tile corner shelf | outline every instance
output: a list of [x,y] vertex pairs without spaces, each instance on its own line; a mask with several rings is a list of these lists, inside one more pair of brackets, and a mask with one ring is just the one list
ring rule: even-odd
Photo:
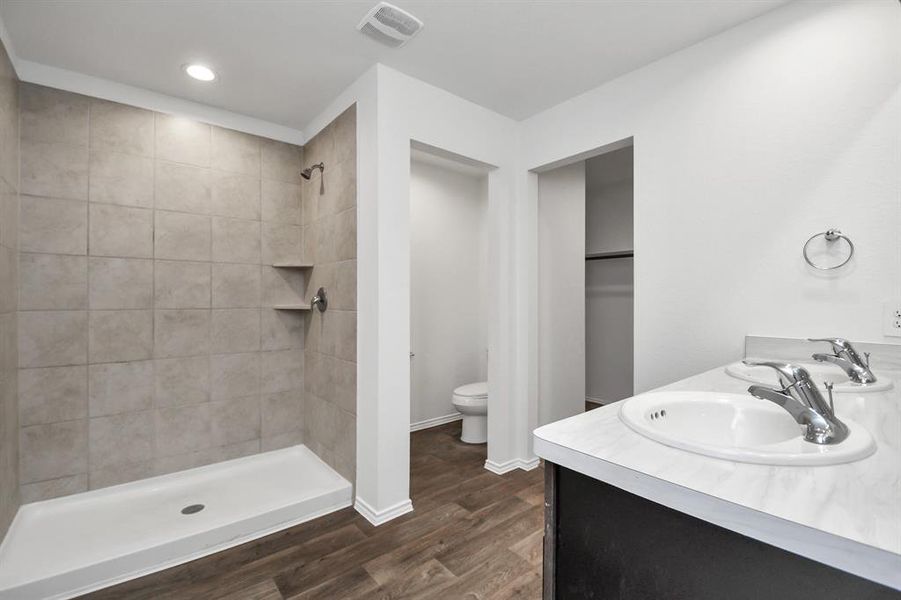
[[273,310],[292,311],[307,311],[311,310],[311,306],[308,304],[283,304],[273,306]]
[[310,263],[298,262],[277,262],[272,264],[273,267],[278,268],[308,269],[314,268],[314,265]]

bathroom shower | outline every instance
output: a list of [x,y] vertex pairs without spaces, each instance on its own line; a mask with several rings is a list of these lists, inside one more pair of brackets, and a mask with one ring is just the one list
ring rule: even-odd
[[[318,169],[323,176],[324,174],[324,163],[320,162],[305,169],[301,172],[301,176],[306,180],[310,180],[314,171]],[[324,178],[322,175],[320,178],[320,195],[324,194]]]

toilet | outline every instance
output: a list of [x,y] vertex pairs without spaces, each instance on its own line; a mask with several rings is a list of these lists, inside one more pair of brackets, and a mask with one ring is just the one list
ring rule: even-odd
[[473,444],[487,443],[487,419],[488,387],[487,382],[478,382],[464,385],[457,388],[453,391],[452,401],[456,410],[463,415],[461,441]]

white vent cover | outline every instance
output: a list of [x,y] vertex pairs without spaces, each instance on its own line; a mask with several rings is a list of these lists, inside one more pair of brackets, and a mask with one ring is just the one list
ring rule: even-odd
[[382,43],[392,47],[399,47],[403,45],[415,36],[423,26],[423,22],[411,14],[397,7],[385,2],[380,2],[371,9],[361,21],[357,27],[358,30]]

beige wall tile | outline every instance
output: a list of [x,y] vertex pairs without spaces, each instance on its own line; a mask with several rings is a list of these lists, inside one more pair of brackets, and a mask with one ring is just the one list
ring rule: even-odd
[[214,401],[254,395],[258,395],[260,390],[260,353],[247,353],[245,354],[213,355],[210,359],[211,387],[211,397]]
[[332,361],[332,373],[329,378],[333,387],[330,395],[335,402],[342,410],[351,414],[356,414],[356,383],[357,367],[356,363],[335,359]]
[[83,311],[35,311],[18,313],[18,344],[19,366],[24,368],[33,367],[85,364],[87,360],[87,313]]
[[163,408],[156,409],[156,434],[157,440],[155,456],[160,457],[178,455],[210,447],[211,443],[211,416],[210,402],[187,406]]
[[260,267],[256,265],[232,264],[221,264],[213,263],[212,268],[212,307],[217,308],[239,308],[260,307]]
[[334,211],[339,212],[356,206],[356,195],[357,191],[355,169],[355,165],[351,164],[340,163],[337,165],[340,172],[335,183],[334,206]]
[[241,457],[259,452],[260,446],[259,440],[252,440],[224,446],[212,447],[171,456],[162,456],[154,460],[154,470],[157,475],[196,467]]
[[212,445],[219,446],[252,440],[259,439],[260,435],[260,405],[259,396],[255,395],[247,397],[210,403],[211,420],[211,439]]
[[153,211],[148,209],[98,204],[90,204],[89,209],[90,218],[89,245],[89,253],[93,256],[102,256],[144,258],[153,257]]
[[257,352],[260,348],[260,309],[217,309],[212,311],[211,318],[211,352],[219,354],[249,352]]
[[302,247],[303,245],[302,256],[303,260],[308,263],[316,264],[320,261],[317,260],[318,240],[318,227],[313,225],[311,225],[302,227]]
[[335,237],[335,258],[340,261],[352,259],[356,259],[356,242],[357,238],[356,223],[356,209],[353,208],[340,213],[336,216],[334,233]]
[[261,441],[261,451],[266,452],[281,449],[305,443],[305,435],[303,430],[295,430],[293,431],[262,438]]
[[195,356],[209,353],[210,310],[156,310],[155,314],[154,327],[154,357],[159,358],[165,358],[185,356]]
[[212,252],[213,260],[217,262],[249,263],[260,264],[260,223],[256,221],[250,221],[213,217],[212,228]]
[[17,307],[17,283],[19,279],[19,275],[18,256],[15,250],[0,246],[0,282],[2,282],[2,287],[0,287],[0,313],[6,313],[15,311]]
[[301,188],[299,184],[287,183],[263,179],[261,189],[262,220],[284,224],[302,225]]
[[22,485],[20,488],[21,500],[22,504],[40,501],[82,492],[87,491],[87,473],[83,473],[75,475]]
[[88,414],[93,417],[145,410],[153,408],[154,377],[153,360],[90,365],[88,369]]
[[337,438],[339,409],[334,405],[315,396],[306,396],[305,401],[305,426],[316,441],[330,449],[334,449]]
[[154,177],[153,162],[151,158],[115,152],[91,150],[90,165],[89,201],[95,202],[151,208],[154,202]]
[[125,153],[152,157],[154,145],[154,116],[151,111],[108,101],[93,99],[91,103],[90,116],[90,140],[92,149]]
[[339,410],[337,414],[337,429],[336,438],[334,446],[335,466],[343,476],[352,480],[355,467],[356,449],[356,420],[355,416]]
[[336,263],[335,268],[336,279],[333,287],[334,291],[329,298],[330,307],[340,310],[356,310],[357,306],[356,284],[357,268],[356,260],[349,260]]
[[89,419],[89,463],[91,471],[119,467],[130,464],[149,460],[153,457],[155,436],[155,411],[146,411],[99,417]]
[[79,474],[87,473],[87,419],[24,427],[20,429],[19,437],[20,459],[20,482],[24,484]]
[[355,362],[355,313],[350,311],[341,311],[335,310],[324,316],[322,323],[321,339],[319,351],[327,355],[340,358],[348,361]]
[[356,158],[356,106],[354,105],[343,112],[333,123],[333,131],[335,159],[337,163],[355,162]]
[[88,223],[87,203],[81,202],[22,195],[20,205],[19,248],[20,252],[37,252],[80,255],[87,254]]
[[153,278],[154,266],[152,260],[90,257],[88,260],[90,305],[92,309],[131,309],[152,308],[153,298]]
[[276,262],[286,262],[300,259],[302,252],[302,240],[301,227],[294,225],[263,222],[262,227],[262,263],[270,265]]
[[315,252],[316,256],[316,263],[329,263],[337,260],[336,245],[337,245],[336,234],[336,225],[337,217],[334,215],[329,215],[319,219],[314,226],[317,238],[317,244]]
[[253,220],[259,220],[261,215],[261,184],[259,178],[255,177],[215,171],[211,171],[210,174],[212,191],[211,196],[211,213],[220,216]]
[[90,312],[89,349],[89,359],[91,363],[99,363],[151,359],[153,347],[153,315],[151,310],[121,310],[105,311],[95,310]]
[[159,259],[169,259],[203,261],[210,261],[210,217],[180,213],[156,211],[155,232],[155,256]]
[[261,171],[263,179],[287,182],[297,184],[301,183],[300,173],[303,168],[303,151],[302,147],[272,140],[261,140]]
[[154,279],[154,302],[156,308],[209,308],[211,295],[211,276],[210,263],[200,263],[180,261],[156,261]]
[[27,426],[79,419],[87,417],[87,378],[85,366],[70,366],[33,369],[21,369],[18,374],[19,422],[21,426]]
[[262,270],[262,301],[264,306],[272,306],[282,304],[293,304],[298,302],[304,297],[304,275],[302,271],[294,269],[277,268],[263,265]]
[[19,197],[16,191],[0,178],[0,245],[15,249],[18,248]]
[[294,311],[283,311],[265,309],[261,310],[261,350],[275,350],[303,348],[304,340],[304,318],[302,314]]
[[255,136],[219,127],[213,126],[211,135],[212,143],[212,167],[218,170],[260,177],[260,140]]
[[304,404],[303,393],[297,389],[289,391],[262,395],[261,403],[261,417],[262,429],[261,434],[263,438],[271,438],[280,434],[304,429]]
[[261,356],[261,392],[266,394],[292,390],[303,390],[304,356],[302,348],[294,350],[263,352]]
[[88,155],[86,147],[67,144],[21,140],[20,191],[25,194],[66,199],[86,200],[88,193]]
[[155,113],[155,139],[156,157],[168,161],[191,164],[205,167],[210,165],[210,126],[206,124],[179,117]]
[[19,258],[19,306],[20,310],[51,309],[87,309],[87,259],[83,256],[74,256],[43,254],[21,254]]
[[185,405],[202,403],[209,400],[209,357],[204,355],[199,357],[172,359],[159,359],[155,361],[154,376],[155,380],[154,389],[155,404],[160,407]]
[[210,173],[209,169],[175,163],[156,161],[155,208],[199,214],[209,214],[211,209],[212,190]]
[[73,145],[88,146],[89,99],[84,96],[33,84],[24,83],[20,85],[21,133],[22,139],[45,142],[59,142]]
[[130,482],[154,476],[153,463],[152,459],[144,461],[106,468],[96,469],[92,467],[89,473],[89,489],[96,489]]

